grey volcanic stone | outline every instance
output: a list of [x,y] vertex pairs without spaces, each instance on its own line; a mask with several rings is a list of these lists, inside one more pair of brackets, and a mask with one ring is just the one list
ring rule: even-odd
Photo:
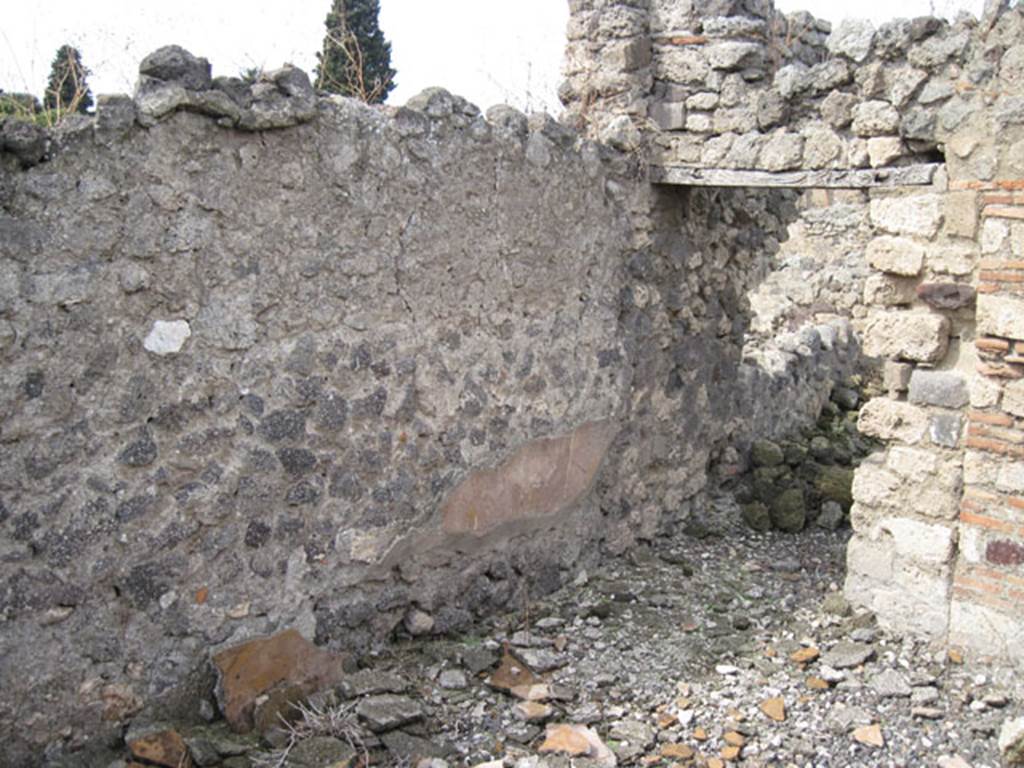
[[869,680],[869,686],[882,698],[905,698],[911,696],[912,690],[904,677],[897,671],[889,669],[881,672]]
[[205,58],[198,58],[180,46],[170,45],[161,48],[146,56],[140,64],[139,71],[141,75],[170,83],[174,83],[191,90],[206,90],[212,86],[211,65]]
[[822,655],[821,664],[840,670],[857,667],[874,658],[876,652],[872,645],[844,641],[840,641]]
[[356,713],[372,732],[377,733],[393,730],[404,725],[415,722],[423,717],[423,710],[418,702],[410,698],[392,695],[381,695],[367,698],[360,701],[356,708]]
[[827,46],[830,53],[845,56],[857,63],[863,62],[870,54],[875,36],[875,30],[871,22],[863,19],[844,19],[834,27],[827,41]]
[[960,373],[943,371],[934,371],[923,369],[915,369],[911,376],[909,388],[909,401],[916,404],[938,406],[953,409],[961,408],[969,402],[966,379]]

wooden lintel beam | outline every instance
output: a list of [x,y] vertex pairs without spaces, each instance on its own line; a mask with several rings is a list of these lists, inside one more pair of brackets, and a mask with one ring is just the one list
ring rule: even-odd
[[745,170],[710,168],[670,165],[652,165],[648,174],[652,183],[689,186],[782,188],[840,188],[861,189],[883,187],[918,186],[931,184],[937,170],[942,164],[933,163],[884,168],[803,170],[776,172],[760,170]]

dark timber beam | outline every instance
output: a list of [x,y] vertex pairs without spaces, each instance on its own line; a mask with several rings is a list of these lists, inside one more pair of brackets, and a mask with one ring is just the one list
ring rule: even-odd
[[688,186],[786,188],[847,188],[856,189],[929,185],[941,164],[921,164],[888,168],[800,170],[780,172],[709,168],[672,165],[654,165],[650,167],[649,176],[651,183]]

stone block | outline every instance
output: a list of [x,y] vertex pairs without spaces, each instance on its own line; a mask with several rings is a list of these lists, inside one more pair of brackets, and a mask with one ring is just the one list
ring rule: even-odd
[[903,483],[900,477],[880,464],[869,462],[863,462],[857,469],[854,476],[852,487],[852,498],[857,504],[873,508],[890,506],[898,502],[897,495]]
[[865,61],[870,54],[875,37],[875,30],[870,21],[859,19],[844,19],[835,26],[827,40],[826,45],[830,53],[847,57],[853,61],[859,63]]
[[760,68],[764,66],[764,56],[765,46],[758,43],[735,41],[726,41],[710,45],[705,48],[705,54],[708,62],[713,69],[729,71],[752,68]]
[[813,169],[822,169],[834,166],[845,154],[845,144],[836,132],[827,128],[817,128],[804,131],[804,161],[806,166]]
[[924,264],[925,254],[924,248],[913,240],[907,238],[887,236],[882,235],[873,239],[867,246],[867,256],[869,264],[874,268],[890,274],[905,276],[915,276],[919,274]]
[[[1009,614],[972,601],[965,597],[955,595],[950,610],[950,625],[949,642],[954,644],[973,649],[978,652],[1004,658],[1019,665],[1024,664],[1024,632],[1021,632],[1019,613]],[[979,627],[984,627],[986,631],[979,631]]]
[[683,103],[679,102],[669,103],[659,102],[652,105],[650,108],[649,116],[658,127],[663,130],[681,130],[685,127],[686,109]]
[[954,372],[918,369],[913,372],[910,382],[909,393],[909,401],[914,404],[940,406],[945,408],[956,409],[963,407],[969,402],[966,379],[963,375]]
[[885,583],[891,580],[893,573],[893,565],[895,550],[890,542],[880,542],[872,541],[864,536],[856,535],[850,540],[847,550],[847,566],[850,573],[860,574],[867,577],[873,581]]
[[761,151],[760,163],[763,168],[770,171],[778,171],[789,170],[800,167],[802,161],[804,140],[800,135],[778,130],[766,141]]
[[880,100],[870,100],[857,105],[853,109],[852,131],[856,136],[865,137],[892,136],[898,134],[900,125],[900,117],[898,112],[890,103]]
[[889,196],[872,199],[870,205],[870,217],[873,224],[883,230],[894,234],[915,235],[931,239],[938,232],[942,219],[943,208],[940,195],[929,193],[895,196]]
[[911,364],[892,361],[886,361],[884,365],[883,374],[883,384],[887,391],[891,393],[896,392],[906,392],[908,388],[913,369]]
[[1024,340],[1024,299],[1012,297],[989,295],[980,295],[977,302],[977,330],[979,334],[997,336],[1014,339]]
[[838,91],[833,91],[822,102],[820,110],[822,117],[833,129],[842,129],[849,125],[852,120],[852,111],[858,100],[854,94],[849,94]]
[[1006,384],[1003,389],[1002,404],[1002,409],[1008,413],[1018,417],[1024,418],[1024,380],[1018,380]]
[[887,166],[904,154],[904,148],[902,140],[897,136],[881,136],[869,138],[867,142],[870,166],[877,168]]
[[910,305],[915,301],[917,284],[914,278],[904,278],[883,274],[872,274],[865,278],[863,296],[865,305],[874,305],[882,307],[897,307]]
[[935,444],[943,447],[954,448],[958,446],[963,424],[962,417],[958,414],[947,414],[933,415],[929,423],[929,438]]
[[891,536],[897,555],[902,558],[907,558],[918,563],[940,565],[950,562],[954,553],[955,530],[949,525],[925,522],[906,517],[891,516],[877,522],[872,538],[878,539],[887,535]]
[[1012,461],[1005,461],[1000,463],[996,472],[995,485],[999,490],[1016,494],[1024,493],[1024,462]]
[[929,477],[934,476],[938,469],[938,457],[934,452],[923,449],[900,446],[893,446],[889,451],[886,461],[887,466],[903,478],[918,483],[926,481]]
[[929,421],[927,412],[915,405],[886,398],[873,398],[861,409],[858,419],[858,428],[862,433],[884,440],[897,440],[910,445],[920,442],[926,433]]
[[977,246],[951,245],[942,245],[934,244],[928,248],[927,257],[927,265],[929,269],[938,274],[946,274],[961,277],[970,275],[973,271],[977,260]]
[[916,312],[886,312],[871,319],[865,328],[863,347],[864,354],[870,357],[886,357],[899,360],[933,363],[943,359],[948,348],[950,325],[948,318],[935,314]]
[[977,193],[973,191],[950,191],[944,195],[944,226],[947,234],[969,239],[973,239],[976,235],[978,223],[978,216]]

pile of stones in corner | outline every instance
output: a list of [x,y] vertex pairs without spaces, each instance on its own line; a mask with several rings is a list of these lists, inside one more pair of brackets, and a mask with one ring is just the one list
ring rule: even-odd
[[875,448],[875,442],[857,431],[857,413],[863,400],[853,381],[850,386],[836,387],[815,423],[783,440],[754,440],[750,452],[750,470],[736,481],[734,494],[741,507],[744,521],[754,530],[763,531],[774,529],[790,533],[798,532],[813,524],[834,531],[848,520],[852,499],[852,486],[855,467]]

